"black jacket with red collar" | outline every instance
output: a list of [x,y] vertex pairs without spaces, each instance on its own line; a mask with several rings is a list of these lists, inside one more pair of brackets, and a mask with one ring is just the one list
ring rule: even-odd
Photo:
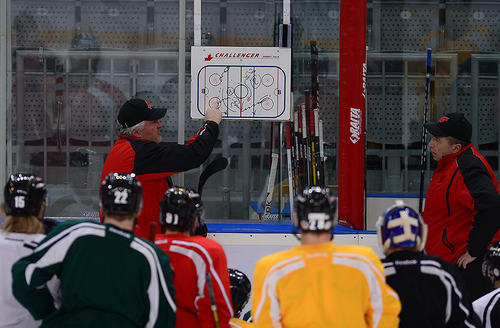
[[[141,182],[143,190],[143,210],[137,221],[134,231],[139,237],[147,238],[149,234],[149,222],[159,223],[160,202],[169,187],[168,177],[174,174],[192,169],[200,166],[210,155],[216,142],[219,131],[218,124],[208,120],[200,129],[197,134],[184,145],[163,142],[157,143],[153,141],[122,136],[117,140],[106,159],[101,178],[101,183],[110,172],[135,173],[137,179]],[[160,227],[157,223],[157,233],[160,233]]]

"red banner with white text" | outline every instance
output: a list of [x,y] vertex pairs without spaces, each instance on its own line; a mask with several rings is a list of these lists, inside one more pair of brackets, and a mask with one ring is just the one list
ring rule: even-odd
[[338,179],[339,197],[338,201],[339,211],[338,216],[340,225],[360,230],[364,230],[365,206],[365,122],[366,76],[367,72],[366,57],[366,0],[342,0],[341,4],[340,31],[340,68],[339,77],[340,81],[339,92],[339,131],[338,150],[339,162]]

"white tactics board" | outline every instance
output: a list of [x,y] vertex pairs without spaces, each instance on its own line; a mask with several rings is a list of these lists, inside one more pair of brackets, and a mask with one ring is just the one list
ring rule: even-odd
[[212,106],[219,104],[219,108],[225,119],[286,121],[290,119],[291,61],[291,49],[274,47],[192,47],[191,54],[191,70],[192,74],[191,97],[191,118],[203,118],[205,111]]

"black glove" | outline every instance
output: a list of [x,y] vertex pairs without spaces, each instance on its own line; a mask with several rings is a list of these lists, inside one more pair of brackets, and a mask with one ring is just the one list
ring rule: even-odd
[[202,223],[198,225],[195,230],[194,235],[198,235],[200,236],[207,237],[208,232],[208,228],[206,224],[204,223]]

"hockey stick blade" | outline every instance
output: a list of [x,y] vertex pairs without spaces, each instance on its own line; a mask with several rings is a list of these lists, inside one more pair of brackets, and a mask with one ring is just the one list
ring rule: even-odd
[[198,188],[198,192],[201,196],[203,188],[206,182],[210,176],[225,169],[228,165],[228,159],[225,157],[220,157],[211,162],[203,171],[200,176],[199,181]]

